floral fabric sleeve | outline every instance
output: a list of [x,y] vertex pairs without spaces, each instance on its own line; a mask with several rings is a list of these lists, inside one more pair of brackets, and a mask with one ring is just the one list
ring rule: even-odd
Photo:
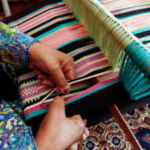
[[[17,112],[13,109],[18,107],[17,105],[10,103],[12,102],[1,101],[0,104],[0,150],[37,150],[32,133],[32,132],[29,126],[27,126],[22,118],[21,119],[20,112],[18,115]],[[13,104],[13,108],[12,106]]]
[[28,53],[31,46],[34,42],[37,42],[37,40],[28,35],[25,34],[12,27],[8,26],[5,24],[1,22],[0,23],[0,62],[8,63],[14,66],[19,66],[28,67]]
[[0,149],[3,150],[37,150],[37,148],[34,142],[33,135],[32,137],[31,129],[29,127],[25,127],[23,128],[18,128],[16,131],[15,129],[8,131],[4,131],[4,132],[0,134]]

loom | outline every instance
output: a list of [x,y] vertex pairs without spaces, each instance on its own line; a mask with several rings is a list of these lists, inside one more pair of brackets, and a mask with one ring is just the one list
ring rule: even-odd
[[96,0],[76,0],[78,1],[70,0],[64,0],[69,7],[70,7],[78,20],[84,25],[87,30],[89,34],[94,40],[104,53],[113,69],[119,69],[119,80],[122,81],[126,89],[130,94],[131,100],[137,100],[146,96],[150,95],[150,83],[149,79],[150,73],[150,54],[148,49],[134,36],[105,8]]
[[[115,119],[123,125],[123,130],[129,133],[128,137],[136,149],[140,149],[140,147],[124,120],[119,113],[117,107],[111,104],[120,103],[119,100],[122,99],[122,104],[125,100],[127,102],[132,100],[132,102],[137,101],[144,100],[149,101],[150,89],[150,54],[148,49],[117,19],[97,0],[64,0],[65,4],[69,7],[75,16],[84,26],[88,33],[99,47],[102,52],[104,53],[108,60],[109,65],[106,64],[106,67],[102,68],[96,72],[94,69],[93,74],[85,74],[74,81],[69,82],[75,84],[72,91],[76,89],[76,84],[80,83],[79,87],[78,89],[82,92],[72,93],[68,96],[65,96],[66,100],[66,111],[69,117],[70,116],[77,113],[81,114],[83,118],[89,119],[89,125],[93,125],[99,121],[99,113],[105,109],[99,110],[103,107],[111,106],[109,108],[112,114],[116,115]],[[52,89],[45,89],[47,90],[43,95],[39,96],[35,96],[31,99],[22,94],[24,89],[34,83],[39,84],[39,80],[30,84],[35,78],[37,72],[31,72],[25,75],[19,77],[20,92],[23,96],[22,95],[23,103],[25,110],[25,114],[27,122],[33,127],[37,129],[46,112],[45,110],[49,105],[52,100],[57,94],[51,94]],[[26,33],[36,36],[36,38],[40,40],[42,37],[48,35],[45,33],[42,35],[37,35],[37,33],[33,31],[27,30]],[[58,49],[63,50],[71,47],[71,43],[69,47],[65,47],[58,46]],[[68,52],[68,53],[76,57],[76,51]],[[80,42],[79,44],[86,41],[90,44],[91,40],[87,39]],[[36,113],[37,109],[41,109],[40,114]],[[31,109],[34,103],[34,108],[31,116]],[[82,83],[83,81],[88,81],[85,86]],[[97,57],[103,57],[103,54]],[[54,2],[56,3],[60,1],[58,0]],[[31,118],[35,118],[34,122]],[[94,53],[97,53],[96,49]],[[50,97],[47,95],[50,93]],[[45,95],[47,101],[45,101]],[[43,98],[45,102],[43,104]],[[91,55],[94,56],[93,52]],[[21,23],[19,21],[18,25]],[[27,85],[26,81],[29,83]],[[34,125],[37,123],[39,125]],[[111,66],[111,70],[109,66]],[[73,45],[75,47],[77,46]]]

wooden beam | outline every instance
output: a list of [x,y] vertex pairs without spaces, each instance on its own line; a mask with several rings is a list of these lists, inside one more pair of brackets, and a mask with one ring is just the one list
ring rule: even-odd
[[116,105],[113,105],[109,107],[109,109],[111,113],[114,117],[115,119],[118,123],[121,129],[122,129],[126,136],[128,140],[132,145],[135,150],[142,150],[142,148],[138,141],[134,135],[134,134],[130,128],[128,124],[124,118]]

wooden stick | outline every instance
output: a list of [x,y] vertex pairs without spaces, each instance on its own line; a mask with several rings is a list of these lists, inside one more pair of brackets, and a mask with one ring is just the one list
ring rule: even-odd
[[127,137],[128,140],[132,145],[135,150],[142,150],[142,148],[138,141],[134,135],[128,124],[124,118],[116,105],[113,105],[109,107],[109,109],[112,115],[113,115],[115,119],[118,123],[121,128]]
[[[112,72],[110,69],[109,71],[103,72],[105,73],[100,73],[95,75],[84,78],[73,81],[68,82],[68,83],[71,87],[71,85],[79,82],[87,81],[93,79],[94,79],[98,76],[102,76],[106,74],[108,74]],[[41,102],[41,103],[45,103],[46,100],[55,92],[57,88],[54,89],[46,96],[45,97]],[[52,99],[52,101],[53,101],[53,100]]]
[[[123,131],[127,137],[128,140],[132,145],[135,150],[142,150],[142,148],[138,141],[134,135],[132,131],[128,125],[128,124],[124,118],[116,105],[115,104],[113,105],[109,107],[108,107],[111,113],[114,117],[115,119],[118,123],[120,127]],[[95,78],[94,81],[96,83],[100,82],[98,78]]]
[[45,97],[44,98],[40,103],[43,103],[55,92],[57,88],[55,88]]

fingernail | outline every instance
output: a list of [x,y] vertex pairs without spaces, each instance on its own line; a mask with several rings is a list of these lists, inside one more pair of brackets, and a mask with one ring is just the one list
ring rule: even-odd
[[70,88],[69,83],[63,90],[62,88],[62,92],[65,94],[69,94],[70,92]]

